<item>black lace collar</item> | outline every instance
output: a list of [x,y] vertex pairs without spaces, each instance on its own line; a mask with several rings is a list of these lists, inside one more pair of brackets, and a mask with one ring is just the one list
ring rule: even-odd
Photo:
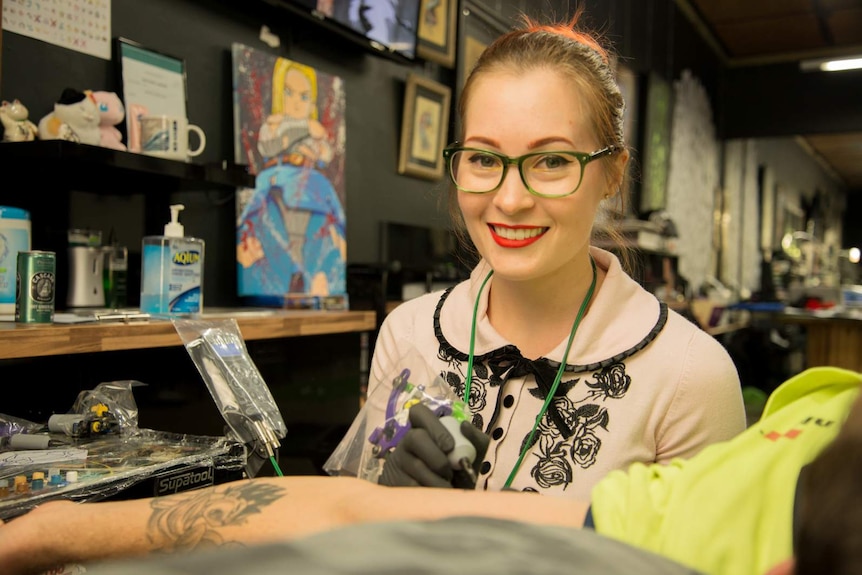
[[[597,371],[619,362],[635,354],[650,344],[666,325],[668,313],[667,305],[663,302],[659,302],[660,307],[658,319],[653,327],[640,342],[625,350],[606,359],[588,364],[566,364],[564,371],[573,373]],[[557,370],[560,363],[543,357],[533,360],[529,360],[523,357],[516,346],[509,344],[481,355],[474,357],[474,362],[480,362],[491,361],[495,363],[508,360],[519,364],[530,363],[543,365],[534,367],[530,371],[537,369],[544,372],[548,367]],[[440,317],[444,303],[455,286],[451,286],[442,293],[436,306],[433,318],[434,332],[439,344],[441,353],[462,362],[467,361],[470,355],[458,349],[450,344],[443,333],[440,321]]]

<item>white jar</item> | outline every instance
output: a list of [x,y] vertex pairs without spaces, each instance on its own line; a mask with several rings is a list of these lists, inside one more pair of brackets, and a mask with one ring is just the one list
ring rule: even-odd
[[31,225],[29,211],[20,208],[5,206],[0,206],[0,315],[10,314],[14,316],[15,310],[17,268],[17,255],[19,251],[29,251],[31,247]]

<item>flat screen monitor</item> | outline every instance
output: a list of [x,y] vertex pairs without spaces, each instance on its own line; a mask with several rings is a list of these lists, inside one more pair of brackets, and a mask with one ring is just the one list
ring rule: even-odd
[[415,58],[420,0],[288,0],[288,3],[311,13],[317,18],[333,22],[365,39],[371,47],[380,52],[397,54],[411,60]]

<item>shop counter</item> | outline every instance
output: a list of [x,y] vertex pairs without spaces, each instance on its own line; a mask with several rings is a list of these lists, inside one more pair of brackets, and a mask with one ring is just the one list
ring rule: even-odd
[[779,312],[768,313],[769,320],[778,323],[798,324],[806,329],[806,367],[831,366],[862,372],[862,310],[841,311],[825,310],[812,311],[790,308],[786,308]]

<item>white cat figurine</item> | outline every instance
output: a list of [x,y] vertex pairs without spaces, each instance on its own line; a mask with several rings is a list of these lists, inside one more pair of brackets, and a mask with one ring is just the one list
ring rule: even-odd
[[101,140],[100,121],[100,115],[97,102],[90,91],[81,92],[67,87],[54,106],[54,111],[46,115],[40,120],[38,130],[39,138],[43,140],[60,139],[94,145],[99,145]]
[[31,141],[36,139],[38,130],[35,124],[28,119],[29,111],[17,98],[11,102],[3,100],[0,106],[0,122],[4,128],[2,141],[7,142],[12,142]]

